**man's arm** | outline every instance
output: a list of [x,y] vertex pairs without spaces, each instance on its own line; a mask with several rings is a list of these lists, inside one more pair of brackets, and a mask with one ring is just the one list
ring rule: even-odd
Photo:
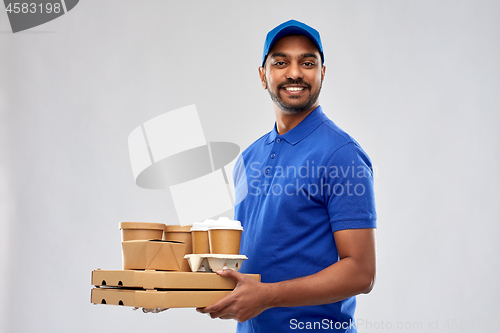
[[218,275],[230,277],[237,282],[235,289],[226,297],[210,306],[196,309],[200,312],[209,313],[212,318],[235,319],[241,322],[245,321],[256,316],[268,308],[327,304],[339,301],[358,294],[370,292],[374,283],[376,271],[376,260],[375,229],[350,229],[333,232],[340,260],[332,265],[315,274],[291,280],[274,283],[261,283],[249,278],[242,274],[231,270],[218,271]]

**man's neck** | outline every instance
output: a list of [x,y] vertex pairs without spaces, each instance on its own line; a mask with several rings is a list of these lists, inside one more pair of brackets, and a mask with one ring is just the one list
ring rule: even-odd
[[276,129],[278,134],[282,135],[289,131],[295,127],[313,111],[320,105],[316,105],[308,110],[296,113],[291,113],[283,110],[279,108],[276,105],[274,106],[276,118]]

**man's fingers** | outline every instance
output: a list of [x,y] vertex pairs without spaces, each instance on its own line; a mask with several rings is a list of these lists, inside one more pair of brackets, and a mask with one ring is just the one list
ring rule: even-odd
[[[170,308],[160,308],[150,309],[142,308],[143,313],[159,313],[167,310]],[[133,309],[136,310],[136,308]]]
[[213,319],[219,318],[222,319],[234,319],[236,315],[236,312],[229,309],[229,307],[228,307],[226,308],[225,308],[220,311],[209,313],[210,317]]
[[243,274],[230,269],[226,269],[222,270],[218,270],[217,274],[221,276],[230,278],[235,281],[237,285],[235,290],[230,293],[225,297],[219,301],[209,306],[197,308],[196,310],[201,313],[205,313],[210,314],[211,318],[230,319],[235,319],[237,315],[237,311],[235,311],[234,304],[237,297],[238,292],[235,291],[244,284],[244,281],[247,277]]
[[234,315],[232,314],[228,314],[226,315],[220,316],[219,319],[226,319],[224,320],[231,319],[235,319]]
[[223,319],[233,319],[235,314],[235,313],[228,311],[228,307],[218,308],[218,304],[214,304],[214,305],[209,308],[211,309],[203,308],[197,308],[196,310],[201,313],[205,313],[209,315],[212,319],[218,318]]
[[216,273],[221,276],[226,277],[228,277],[232,279],[236,282],[238,283],[244,276],[244,274],[237,272],[231,269],[225,269],[223,270],[218,270]]
[[211,305],[206,307],[198,308],[196,310],[201,313],[211,313],[218,312],[222,310],[228,306],[232,301],[231,300],[230,294],[229,294],[222,299],[215,303]]

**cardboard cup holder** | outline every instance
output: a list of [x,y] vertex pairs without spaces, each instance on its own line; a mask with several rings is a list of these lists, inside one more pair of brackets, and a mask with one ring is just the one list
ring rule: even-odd
[[248,259],[245,255],[212,254],[189,254],[184,256],[184,257],[189,263],[192,272],[214,272],[218,270],[225,269],[231,269],[237,272],[241,267],[243,260]]

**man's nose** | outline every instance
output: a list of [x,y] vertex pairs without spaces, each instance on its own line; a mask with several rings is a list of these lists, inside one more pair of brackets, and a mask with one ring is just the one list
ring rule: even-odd
[[287,67],[287,71],[285,74],[287,79],[294,79],[292,80],[302,79],[303,77],[303,75],[302,70],[300,66],[297,62],[293,62]]

